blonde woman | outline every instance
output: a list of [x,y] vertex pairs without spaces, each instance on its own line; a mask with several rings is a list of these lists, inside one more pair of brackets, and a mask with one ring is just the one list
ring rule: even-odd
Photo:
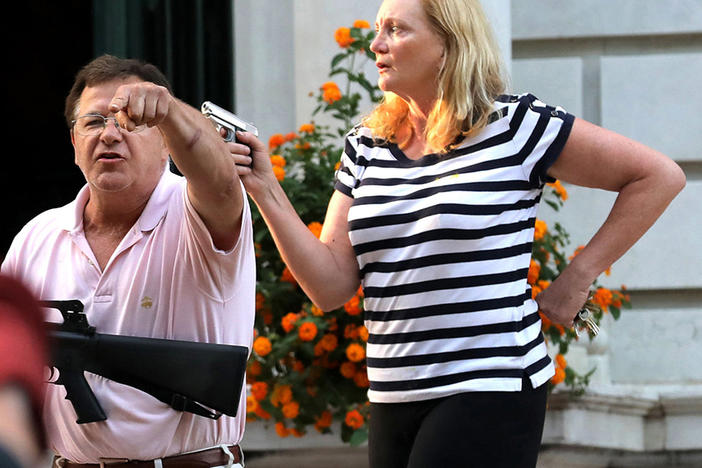
[[[371,467],[534,467],[543,429],[548,380],[555,374],[541,332],[539,309],[555,323],[570,327],[596,277],[630,248],[655,221],[686,183],[681,169],[664,155],[543,103],[531,95],[505,95],[497,50],[478,0],[384,0],[378,12],[373,44],[384,101],[348,135],[320,240],[301,222],[273,175],[265,146],[248,134],[239,138],[253,148],[252,157],[243,145],[232,145],[235,162],[244,165],[254,160],[254,170],[239,165],[242,181],[262,212],[283,258],[309,297],[322,309],[334,309],[345,303],[363,284],[366,327],[369,331],[367,358],[371,408],[369,448]],[[606,222],[557,280],[533,301],[527,279],[536,212],[544,184],[556,178],[578,185],[616,191],[619,195]]]

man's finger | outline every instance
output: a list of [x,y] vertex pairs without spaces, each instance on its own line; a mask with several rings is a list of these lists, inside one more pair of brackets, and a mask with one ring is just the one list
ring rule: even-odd
[[112,99],[109,105],[109,110],[113,113],[117,113],[122,110],[126,109],[129,103],[129,99],[128,95],[123,95],[118,92]]

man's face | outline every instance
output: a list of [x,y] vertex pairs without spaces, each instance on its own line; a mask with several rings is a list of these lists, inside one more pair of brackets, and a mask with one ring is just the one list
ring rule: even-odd
[[[98,135],[86,136],[78,134],[75,130],[70,133],[75,153],[75,162],[84,174],[92,193],[119,193],[123,195],[133,195],[139,197],[148,197],[158,182],[168,157],[168,151],[157,127],[147,128],[137,133],[132,133],[116,127],[111,119]],[[119,79],[84,88],[80,98],[77,116],[94,113],[109,117],[114,116],[109,113],[108,107],[117,89],[123,84],[141,81],[135,77],[125,79]]]

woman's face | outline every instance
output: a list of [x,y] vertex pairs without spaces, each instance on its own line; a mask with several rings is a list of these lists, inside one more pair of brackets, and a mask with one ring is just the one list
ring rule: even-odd
[[437,94],[437,78],[443,61],[444,49],[443,41],[433,30],[419,0],[385,0],[379,9],[376,21],[376,36],[370,48],[376,55],[376,63],[379,73],[378,85],[384,91],[393,92],[406,100],[423,101],[435,99]]

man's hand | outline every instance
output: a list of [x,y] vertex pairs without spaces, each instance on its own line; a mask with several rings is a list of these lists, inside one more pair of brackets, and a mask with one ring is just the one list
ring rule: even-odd
[[150,82],[136,82],[123,85],[118,88],[109,105],[109,110],[114,113],[117,120],[122,128],[132,131],[138,126],[145,125],[152,127],[161,123],[168,114],[173,97],[166,88]]

